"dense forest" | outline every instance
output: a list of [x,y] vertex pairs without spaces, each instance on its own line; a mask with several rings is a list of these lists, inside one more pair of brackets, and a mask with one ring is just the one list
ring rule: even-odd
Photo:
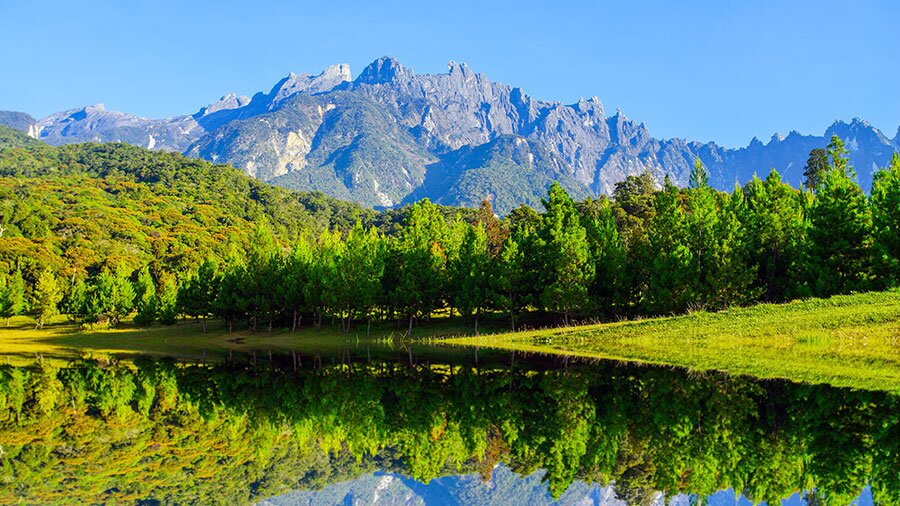
[[603,483],[614,482],[618,496],[631,504],[650,504],[656,491],[705,495],[729,488],[772,505],[799,490],[815,490],[820,504],[848,504],[869,484],[877,504],[898,504],[900,489],[897,470],[900,465],[900,401],[894,395],[772,380],[762,381],[719,373],[691,374],[676,369],[604,363],[558,369],[551,364],[533,365],[519,357],[514,368],[500,364],[483,367],[356,361],[320,366],[314,358],[277,357],[260,363],[232,362],[213,365],[177,365],[173,361],[141,359],[131,365],[82,360],[57,368],[46,362],[26,367],[0,366],[0,502],[52,504],[135,502],[154,504],[198,503],[245,504],[291,490],[319,487],[376,469],[401,472],[425,483],[438,476],[478,472],[488,481],[496,463],[504,463],[522,475],[542,468],[552,496],[559,497],[575,479]]
[[551,185],[541,213],[523,205],[500,219],[486,200],[479,211],[439,207],[425,200],[396,211],[378,213],[314,194],[297,193],[267,186],[224,166],[119,144],[53,147],[8,136],[0,153],[0,318],[29,312],[41,323],[60,311],[83,323],[107,322],[112,325],[132,313],[139,324],[172,323],[180,316],[226,319],[230,327],[243,322],[255,328],[320,323],[324,317],[339,319],[347,330],[375,319],[403,319],[412,333],[415,322],[440,312],[465,316],[477,332],[479,315],[504,316],[514,330],[520,315],[537,312],[555,317],[559,323],[661,314],[888,288],[900,281],[900,157],[895,155],[890,166],[876,173],[870,197],[861,192],[840,138],[810,154],[804,190],[794,189],[773,172],[726,193],[711,189],[705,168],[697,161],[688,188],[679,189],[666,181],[660,189],[647,174],[617,183],[613,196],[574,202],[558,184]]

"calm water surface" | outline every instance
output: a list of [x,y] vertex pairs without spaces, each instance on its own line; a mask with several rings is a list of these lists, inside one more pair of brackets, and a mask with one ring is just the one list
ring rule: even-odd
[[21,504],[125,503],[148,504],[543,504],[751,504],[755,503],[814,504],[900,504],[900,399],[889,394],[674,369],[458,349],[386,347],[368,343],[317,354],[301,349],[291,353],[250,352],[218,363],[188,363],[142,356],[120,362],[85,360],[36,363],[30,367],[0,366],[0,503]]

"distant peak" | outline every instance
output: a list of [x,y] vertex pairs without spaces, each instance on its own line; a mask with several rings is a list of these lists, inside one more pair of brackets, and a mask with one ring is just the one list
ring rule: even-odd
[[83,109],[87,112],[105,112],[106,108],[104,103],[98,103],[91,106],[87,106]]
[[330,91],[340,84],[351,80],[351,72],[348,64],[342,63],[326,67],[320,74],[313,76],[306,74],[299,74],[292,72],[276,84],[270,93],[272,100],[276,103],[301,92],[318,93]]
[[449,75],[460,74],[464,76],[473,74],[468,65],[464,62],[457,62],[452,60],[448,62],[448,71]]
[[244,96],[238,96],[234,93],[228,93],[220,98],[220,99],[200,109],[195,116],[203,116],[217,112],[217,111],[235,109],[245,106],[250,103],[251,98]]
[[343,63],[341,64],[337,64],[326,67],[319,77],[332,78],[338,78],[344,81],[348,81],[352,80],[352,76],[349,64]]
[[781,133],[775,132],[772,136],[770,140],[770,143],[775,142],[780,142],[784,140],[785,138]]
[[399,61],[391,57],[385,56],[376,60],[367,66],[360,74],[355,82],[369,84],[376,84],[392,82],[402,77],[412,76],[412,72],[401,65]]

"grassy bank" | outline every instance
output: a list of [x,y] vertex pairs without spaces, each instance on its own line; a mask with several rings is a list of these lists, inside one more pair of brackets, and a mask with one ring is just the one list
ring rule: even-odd
[[883,292],[809,300],[780,305],[766,304],[714,313],[698,312],[683,316],[580,327],[447,339],[450,344],[673,365],[700,370],[720,370],[768,378],[781,378],[859,388],[900,392],[900,292]]

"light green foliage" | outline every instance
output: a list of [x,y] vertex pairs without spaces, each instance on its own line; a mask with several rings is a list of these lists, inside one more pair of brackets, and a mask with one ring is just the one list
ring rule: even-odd
[[50,270],[46,269],[40,275],[34,287],[32,307],[37,311],[38,317],[37,328],[42,328],[47,319],[57,314],[58,310],[58,304],[62,299],[62,293],[59,287],[55,274]]
[[134,285],[136,314],[134,320],[139,325],[146,326],[152,324],[156,318],[156,288],[155,283],[150,273],[149,269],[146,265],[138,272],[136,281]]
[[871,204],[873,224],[873,232],[878,250],[881,255],[885,270],[884,275],[890,285],[895,286],[900,282],[900,154],[895,153],[892,158],[890,166],[875,173],[871,197]]
[[115,326],[119,321],[130,313],[134,307],[135,297],[135,289],[130,280],[131,272],[124,265],[114,269],[104,268],[94,280],[88,290],[87,301],[89,309],[86,313],[90,320],[95,320],[100,316],[108,318],[109,326]]
[[17,270],[10,275],[0,277],[0,318],[5,318],[8,326],[9,318],[23,313],[25,309],[25,287],[21,272]]
[[464,316],[475,315],[475,333],[478,334],[478,316],[487,305],[488,299],[488,281],[490,277],[491,261],[488,250],[486,233],[483,226],[479,223],[474,225],[465,225],[464,237],[458,253],[452,260],[449,266],[454,297],[454,304]]

